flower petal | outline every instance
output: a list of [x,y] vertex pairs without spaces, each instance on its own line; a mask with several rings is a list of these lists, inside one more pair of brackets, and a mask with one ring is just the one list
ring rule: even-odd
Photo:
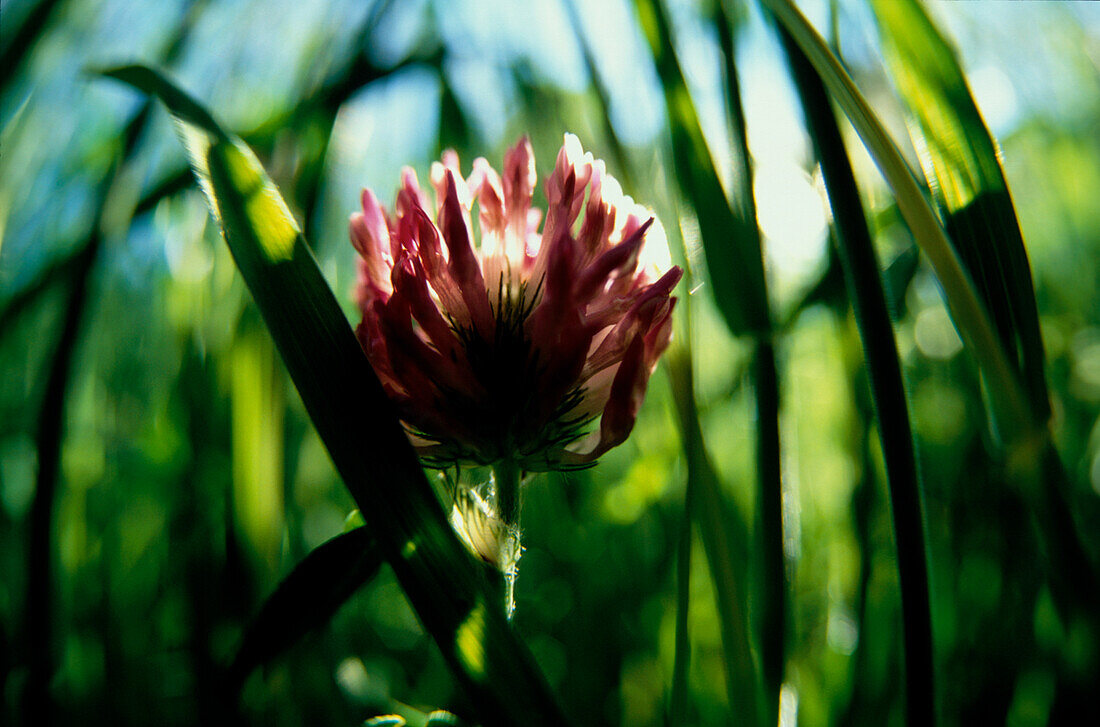
[[486,339],[491,338],[495,327],[486,287],[479,261],[474,252],[469,228],[464,218],[464,211],[458,195],[455,175],[449,168],[446,172],[446,191],[440,213],[440,226],[449,251],[449,268],[452,278],[458,286],[475,329]]
[[604,451],[620,444],[629,436],[644,398],[649,372],[644,360],[645,346],[642,336],[636,336],[630,345],[620,365],[611,388],[611,393],[600,423],[601,438],[600,445],[596,448]]
[[528,213],[537,179],[533,151],[529,140],[525,135],[516,145],[506,153],[504,163],[504,174],[502,179],[505,211],[508,225],[520,231],[526,227]]
[[362,203],[363,211],[352,214],[349,223],[349,231],[352,242],[364,262],[362,269],[365,274],[360,293],[360,297],[386,299],[393,290],[389,280],[393,262],[390,246],[390,235],[384,213],[376,198],[370,190],[364,190],[362,194]]

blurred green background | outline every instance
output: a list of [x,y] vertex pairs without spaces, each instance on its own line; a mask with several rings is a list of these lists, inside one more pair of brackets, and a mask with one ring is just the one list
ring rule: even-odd
[[[676,198],[662,90],[631,3],[552,0],[326,2],[15,0],[3,4],[0,44],[0,683],[6,717],[15,717],[33,659],[48,658],[59,721],[112,724],[190,724],[224,718],[217,681],[245,625],[280,579],[313,548],[342,531],[353,504],[331,466],[196,187],[167,114],[158,106],[128,133],[144,99],[125,87],[89,76],[88,69],[125,62],[160,64],[255,148],[302,224],[328,280],[351,319],[356,268],[345,225],[364,185],[391,203],[403,164],[422,175],[444,147],[496,164],[521,133],[531,135],[541,179],[548,174],[564,131],[574,131],[638,201],[654,206],[696,276],[688,305],[700,424],[726,493],[745,513],[754,509],[754,404],[746,379],[751,345],[729,335],[711,299],[690,202]],[[781,724],[900,724],[903,713],[900,607],[891,521],[858,336],[829,255],[830,213],[775,33],[751,3],[738,12],[737,54],[772,305],[779,321],[784,549],[791,601]],[[872,164],[852,136],[853,160],[890,285],[925,494],[939,697],[946,724],[1043,725],[1056,713],[1060,685],[1097,677],[1097,633],[1056,612],[1024,499],[1003,485],[1005,464],[991,457],[977,374],[947,315],[934,276],[916,256],[911,239]],[[1035,277],[1059,452],[1071,479],[1070,506],[1094,558],[1100,541],[1100,7],[1081,4],[929,3],[929,11],[956,46],[982,114],[998,139]],[[570,713],[590,724],[663,725],[674,652],[677,544],[683,523],[685,468],[664,368],[654,375],[635,433],[592,470],[537,478],[527,490],[515,623]],[[240,701],[240,718],[255,724],[356,724],[375,714],[444,707],[464,714],[469,707],[386,567],[331,620],[250,678]],[[732,168],[719,44],[706,0],[673,0],[669,5],[679,56],[720,174]],[[803,2],[898,140],[908,139],[866,6],[848,2]],[[689,724],[721,725],[728,720],[721,641],[710,575],[698,550],[691,571]],[[49,551],[48,650],[28,638],[27,591],[33,575],[36,477],[59,466]],[[62,416],[56,456],[44,420],[51,404]],[[582,39],[599,71],[609,113],[588,76]],[[118,158],[125,159],[107,194],[104,177]]]

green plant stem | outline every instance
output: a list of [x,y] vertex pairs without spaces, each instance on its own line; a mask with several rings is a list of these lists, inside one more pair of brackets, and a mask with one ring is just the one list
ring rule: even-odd
[[780,27],[780,33],[822,169],[837,231],[838,248],[866,359],[888,481],[900,577],[904,631],[908,723],[914,727],[935,724],[934,668],[928,569],[920,486],[900,364],[877,260],[846,151],[821,79],[788,33]]
[[494,482],[494,489],[498,513],[502,520],[509,529],[518,529],[520,520],[520,494],[521,472],[516,462],[508,459],[503,459],[492,466]]

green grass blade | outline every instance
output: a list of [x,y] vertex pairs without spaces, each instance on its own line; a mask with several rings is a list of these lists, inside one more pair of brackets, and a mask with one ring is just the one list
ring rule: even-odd
[[675,54],[664,9],[657,0],[635,0],[638,16],[652,52],[664,91],[671,135],[675,172],[683,195],[694,209],[698,219],[713,296],[729,327],[736,334],[766,335],[771,328],[756,219],[735,213],[725,193],[711,156],[681,68]]
[[998,149],[975,104],[954,51],[933,24],[923,7],[914,0],[871,0],[890,71],[906,107],[917,123],[909,126],[915,143],[923,152],[919,157],[938,204],[942,207],[951,239],[986,303],[1005,351],[1022,375],[1035,417],[1043,421],[1050,415],[1049,398],[1044,375],[1044,357],[1033,284],[1022,235],[998,156]]
[[427,632],[432,635],[485,725],[567,723],[530,653],[511,630],[502,612],[503,594],[459,542],[433,492],[393,410],[286,205],[252,152],[238,139],[224,132],[203,108],[156,71],[137,65],[104,72],[164,101],[176,119],[193,166],[234,257],[323,442]]
[[[756,408],[756,532],[755,545],[759,552],[757,560],[759,575],[757,642],[760,654],[764,719],[765,724],[777,724],[779,717],[780,693],[785,672],[788,616],[788,590],[783,542],[781,460],[779,429],[779,382],[774,343],[769,339],[760,339],[756,344],[751,372]],[[746,124],[736,64],[734,37],[735,24],[724,2],[716,2],[713,20],[717,30],[724,59],[727,107],[732,127],[734,159],[734,213],[751,233],[744,243],[762,251],[761,238],[753,189],[753,170],[747,142]],[[769,320],[772,316],[765,296],[764,304]]]
[[690,577],[692,550],[692,523],[695,517],[694,510],[694,488],[690,486],[685,489],[685,502],[680,535],[677,546],[676,580],[677,588],[677,596],[675,626],[673,671],[665,721],[665,725],[674,725],[688,718],[688,683],[691,655],[691,646],[689,626],[690,592]]
[[286,577],[264,603],[246,629],[229,670],[230,691],[235,693],[254,669],[269,662],[294,644],[309,631],[323,626],[358,589],[374,578],[381,564],[381,556],[373,538],[366,527],[360,527],[330,539],[310,552]]
[[900,211],[916,241],[928,258],[940,282],[953,320],[969,350],[978,363],[990,392],[990,403],[1000,438],[1009,446],[1041,436],[1020,382],[1001,345],[987,310],[935,212],[926,199],[896,145],[840,63],[821,37],[790,0],[760,0],[772,12],[814,67],[832,97],[850,120],[896,197]]
[[744,725],[761,724],[757,691],[759,679],[750,644],[749,632],[746,563],[750,541],[744,519],[722,493],[720,481],[707,453],[694,395],[693,364],[689,349],[679,345],[668,353],[668,368],[676,405],[682,445],[687,463],[687,487],[714,585],[727,672],[726,679],[733,724]]
[[[872,0],[891,73],[915,123],[909,125],[916,145],[922,150],[921,163],[946,220],[951,239],[990,312],[1006,357],[1024,384],[1034,420],[1045,423],[1050,417],[1049,395],[1044,374],[1045,362],[1033,283],[1024,242],[998,154],[997,146],[977,109],[953,48],[943,38],[921,5],[913,0]],[[1081,546],[1067,498],[1069,484],[1048,439],[1039,453],[1026,452],[1037,466],[1019,481],[1040,486],[1028,489],[1033,502],[1046,501],[1034,509],[1050,551],[1052,578],[1069,571],[1093,576],[1067,580],[1070,587],[1055,587],[1060,602],[1078,601],[1086,611],[1096,612],[1095,578],[1098,571]]]
[[601,109],[600,120],[605,139],[617,168],[616,172],[620,180],[627,189],[635,190],[635,182],[629,156],[612,122],[610,92],[602,76],[589,40],[584,31],[583,26],[576,4],[578,0],[566,0],[565,5],[573,33],[578,42],[591,85]]
[[888,483],[896,543],[904,629],[906,706],[909,725],[935,725],[935,677],[927,554],[921,491],[902,373],[880,269],[844,143],[820,78],[787,33],[780,33],[826,185],[836,227],[837,246],[864,351]]

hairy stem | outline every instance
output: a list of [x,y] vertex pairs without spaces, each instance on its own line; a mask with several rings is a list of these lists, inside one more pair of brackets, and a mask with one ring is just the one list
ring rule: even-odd
[[518,570],[518,561],[522,553],[520,520],[520,487],[522,479],[522,473],[517,463],[513,460],[505,459],[493,465],[494,495],[497,513],[505,525],[501,545],[499,566],[505,577],[505,613],[510,620],[515,610],[514,588]]

